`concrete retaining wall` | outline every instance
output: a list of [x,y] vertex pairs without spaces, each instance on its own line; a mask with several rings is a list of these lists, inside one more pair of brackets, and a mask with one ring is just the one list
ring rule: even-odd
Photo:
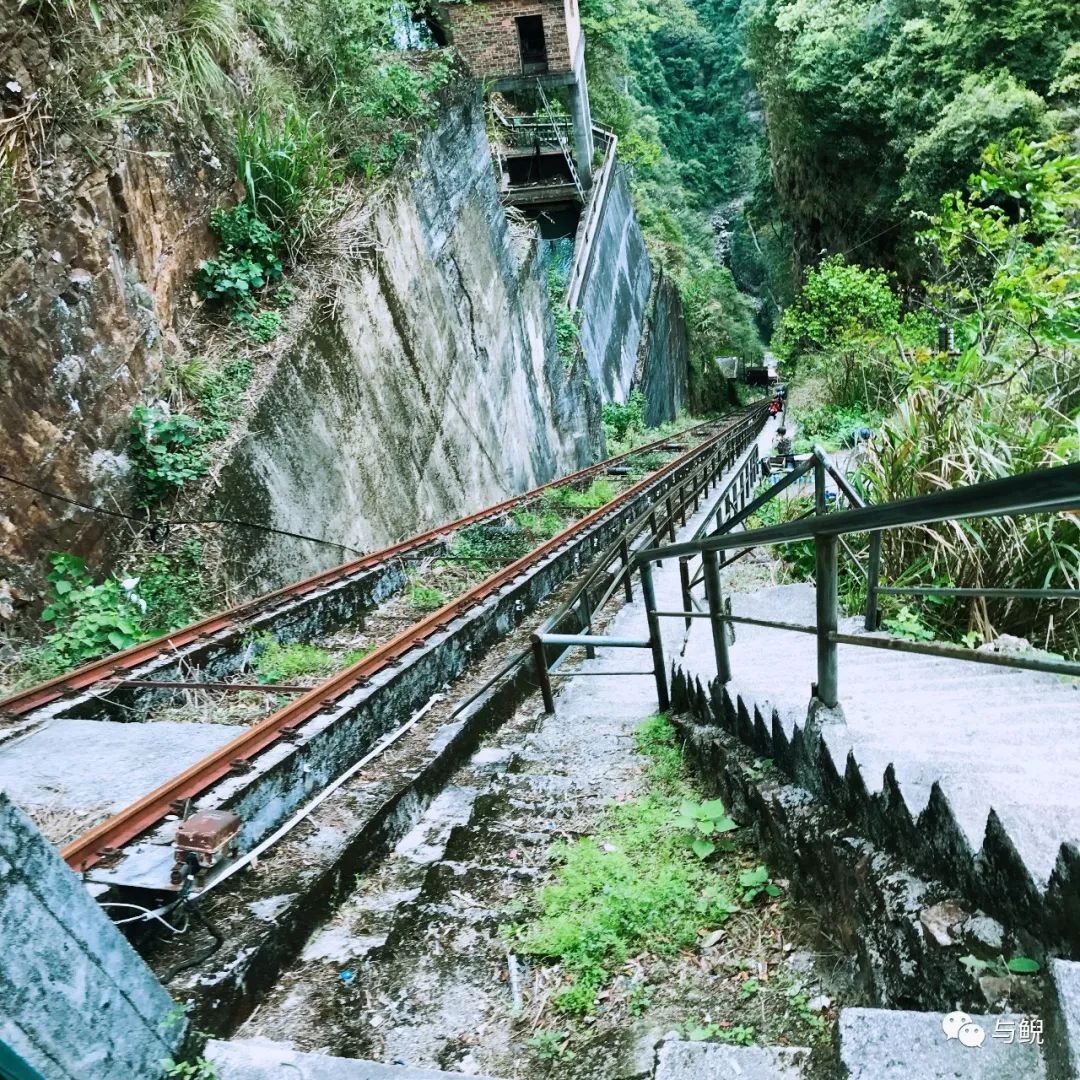
[[163,1075],[162,1061],[174,1054],[185,1037],[187,1021],[146,966],[27,817],[0,792],[0,939],[3,943],[3,960],[0,964],[0,1041],[47,1080],[156,1080]]
[[653,281],[653,273],[632,202],[625,171],[617,165],[606,194],[579,298],[581,318],[581,344],[591,379],[605,401],[626,401],[632,385]]

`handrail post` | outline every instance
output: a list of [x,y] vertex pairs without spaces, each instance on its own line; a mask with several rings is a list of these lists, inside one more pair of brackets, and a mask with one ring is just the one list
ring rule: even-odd
[[838,701],[837,678],[837,644],[831,637],[838,629],[838,542],[836,536],[819,535],[815,540],[816,572],[817,675],[817,698],[826,706],[835,707]]
[[[579,604],[581,621],[583,625],[582,630],[584,634],[588,635],[592,633],[591,616],[588,608],[587,595],[587,591],[583,593]],[[596,659],[596,654],[595,647],[591,645],[586,645],[586,655],[587,659]]]
[[691,591],[689,561],[689,557],[682,557],[678,560],[683,609],[687,613],[687,617],[684,621],[686,630],[690,629],[693,623],[690,613],[693,607]]
[[727,683],[732,679],[725,624],[722,620],[723,612],[718,556],[714,550],[707,550],[702,553],[704,583],[708,601],[718,677],[721,683]]
[[531,637],[531,643],[537,677],[546,713],[552,716],[555,712],[555,706],[552,688],[547,661],[545,645],[538,634]]
[[627,603],[633,602],[632,579],[629,546],[625,534],[620,542],[620,552],[622,563],[622,570],[624,591]]
[[867,578],[867,597],[864,626],[866,630],[872,632],[878,630],[878,590],[880,578],[882,535],[880,531],[870,532]]
[[826,514],[826,472],[824,462],[815,454],[814,474],[815,480],[815,514],[820,515]]
[[657,610],[652,565],[647,560],[640,564],[643,598],[649,631],[650,646],[653,660],[659,711],[666,712],[670,707],[670,703],[659,617],[655,614]]

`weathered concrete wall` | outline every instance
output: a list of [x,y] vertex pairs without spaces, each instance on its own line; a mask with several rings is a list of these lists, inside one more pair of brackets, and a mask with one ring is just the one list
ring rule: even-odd
[[640,389],[646,398],[645,420],[650,427],[673,419],[687,405],[689,378],[689,345],[686,321],[681,300],[674,284],[660,272],[653,291],[645,333],[642,339],[634,381],[634,389]]
[[581,316],[581,344],[592,379],[604,401],[625,401],[631,389],[653,278],[653,274],[641,230],[634,211],[627,179],[622,167],[617,167],[609,185],[589,259],[579,300]]
[[47,1080],[157,1080],[165,1073],[161,1062],[174,1054],[186,1035],[187,1021],[154,976],[27,817],[0,792],[0,940],[4,945],[0,966],[0,1040]]
[[[596,409],[584,371],[568,374],[559,360],[545,284],[536,259],[516,260],[496,188],[478,92],[446,109],[438,130],[429,137],[412,181],[389,191],[375,211],[369,229],[378,254],[356,265],[281,363],[238,450],[221,474],[220,514],[328,538],[356,548],[371,549],[471,512],[590,463],[598,448]],[[314,553],[310,544],[245,532],[228,537],[236,577],[268,587],[341,558],[339,552]]]

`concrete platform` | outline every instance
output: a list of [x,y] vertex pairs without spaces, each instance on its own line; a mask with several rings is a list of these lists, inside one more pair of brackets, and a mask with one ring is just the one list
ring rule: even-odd
[[29,735],[0,749],[0,787],[20,806],[51,804],[77,809],[107,805],[110,812],[121,809],[237,736],[242,729],[228,725],[163,722],[138,723],[56,718]]
[[[854,1008],[842,1010],[839,1023],[839,1046],[841,1062],[849,1080],[1043,1080],[1046,1074],[1040,1046],[1029,1043],[1010,1042],[992,1037],[999,1016],[971,1016],[971,1020],[983,1030],[985,1038],[981,1045],[966,1045],[957,1038],[948,1038],[942,1027],[943,1014]],[[1017,1024],[1019,1017],[1007,1017],[1009,1021]]]
[[756,1047],[742,1047],[702,1042],[672,1041],[664,1044],[659,1051],[655,1080],[800,1080],[805,1075],[804,1067],[809,1058],[809,1051],[802,1048]]
[[[204,1056],[215,1066],[219,1080],[283,1080],[289,1076],[299,1080],[438,1080],[442,1078],[461,1078],[462,1074],[408,1067],[294,1051],[283,1045],[268,1041],[255,1039],[230,1042],[211,1040]],[[477,1077],[473,1080],[496,1080],[490,1077]]]

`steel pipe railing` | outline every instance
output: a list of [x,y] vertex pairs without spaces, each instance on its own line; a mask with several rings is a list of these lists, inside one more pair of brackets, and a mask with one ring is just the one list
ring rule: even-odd
[[[1080,589],[891,587],[880,585],[882,532],[889,529],[923,526],[945,521],[1080,511],[1080,465],[1065,466],[869,507],[817,446],[810,458],[770,490],[734,513],[710,535],[636,552],[633,563],[643,570],[654,563],[676,558],[683,565],[696,556],[702,560],[718,675],[723,683],[732,677],[724,627],[739,623],[814,634],[817,639],[817,679],[812,692],[825,706],[838,704],[838,644],[846,644],[1080,677],[1080,663],[1041,658],[995,656],[935,643],[922,643],[838,633],[838,552],[841,545],[854,556],[843,537],[868,532],[867,599],[864,624],[869,632],[877,629],[879,595],[899,595],[1041,600],[1080,599]],[[724,611],[717,568],[726,551],[810,540],[815,544],[816,626],[807,626],[733,616]],[[815,512],[792,522],[733,534],[731,530],[812,467],[815,475]],[[832,477],[854,508],[827,514],[826,476]],[[683,590],[684,612],[648,612],[650,618],[684,618],[689,626],[698,613],[691,611],[693,578]]]

